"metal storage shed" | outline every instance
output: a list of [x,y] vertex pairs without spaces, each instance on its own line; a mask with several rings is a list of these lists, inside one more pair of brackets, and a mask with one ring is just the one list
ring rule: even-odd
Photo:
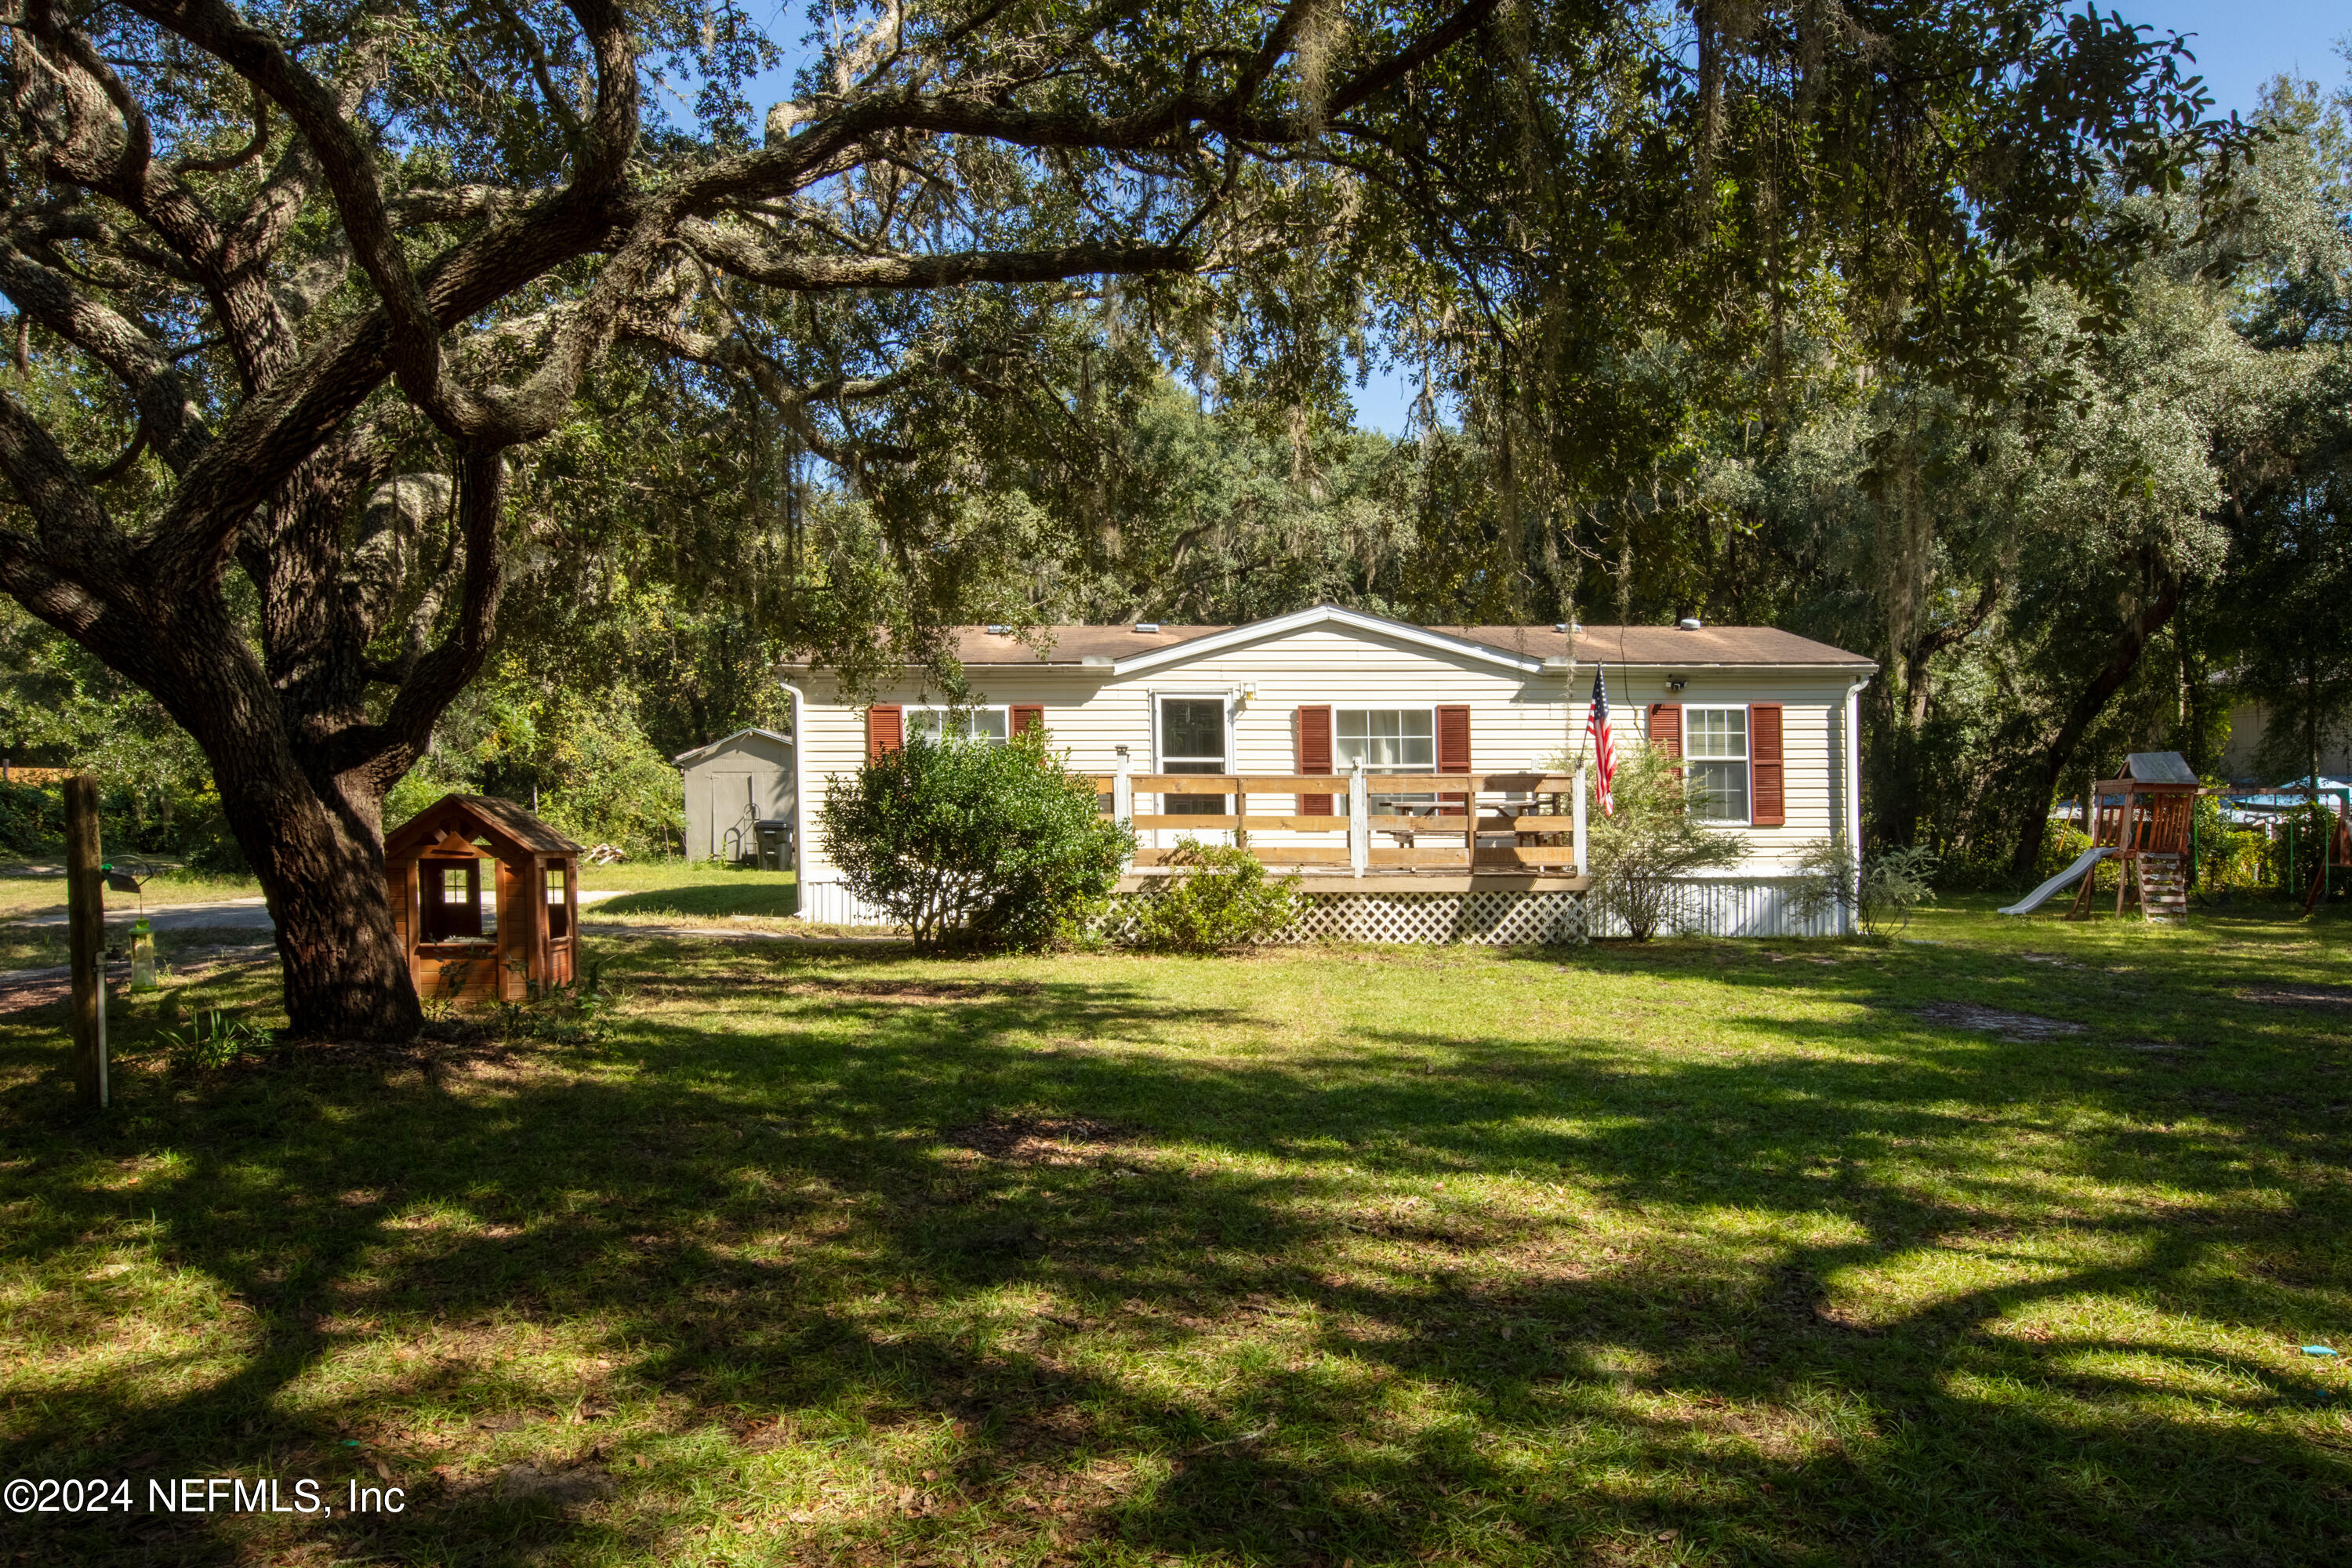
[[682,769],[688,858],[754,859],[765,828],[767,840],[787,854],[793,833],[795,804],[793,742],[790,736],[757,727],[745,729],[672,759]]

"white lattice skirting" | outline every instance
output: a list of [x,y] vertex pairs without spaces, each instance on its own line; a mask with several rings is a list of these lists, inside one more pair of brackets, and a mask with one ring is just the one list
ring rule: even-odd
[[[1498,890],[1463,892],[1301,893],[1303,914],[1291,940],[1439,944],[1463,942],[1497,945],[1575,942],[1585,936],[1624,935],[1595,915],[1588,930],[1583,896],[1575,892]],[[1803,921],[1793,906],[1794,881],[1789,879],[1716,879],[1692,882],[1663,933],[1753,937],[1825,936],[1839,934],[1834,911]],[[811,883],[803,888],[801,916],[813,922],[844,925],[889,924],[881,911],[856,900],[843,883]]]
[[1584,928],[1583,897],[1576,892],[1501,890],[1461,892],[1301,893],[1301,915],[1287,940],[1294,942],[1355,942],[1424,944],[1469,943],[1496,945],[1573,943],[1582,939]]

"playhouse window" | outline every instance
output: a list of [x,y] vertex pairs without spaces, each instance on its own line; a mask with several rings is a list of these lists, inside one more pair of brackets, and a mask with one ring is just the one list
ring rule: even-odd
[[[1432,773],[1435,765],[1433,709],[1338,709],[1333,713],[1333,757],[1335,773],[1347,773],[1360,758],[1368,773]],[[1394,815],[1412,810],[1423,814],[1433,811],[1437,798],[1431,793],[1403,795],[1372,794],[1368,807],[1372,815]]]
[[1748,712],[1744,707],[1685,707],[1685,761],[1701,816],[1707,821],[1745,823],[1749,819]]
[[1009,710],[1001,706],[952,710],[936,707],[908,707],[903,710],[907,735],[920,733],[935,742],[943,738],[967,740],[988,745],[1004,745],[1009,740]]
[[549,935],[553,939],[560,939],[569,935],[569,912],[566,895],[566,871],[563,867],[551,865],[545,868],[547,916]]

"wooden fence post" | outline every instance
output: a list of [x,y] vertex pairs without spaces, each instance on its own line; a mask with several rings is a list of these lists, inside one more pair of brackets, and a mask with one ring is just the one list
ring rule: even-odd
[[110,1102],[105,1020],[103,888],[97,784],[91,775],[79,773],[65,781],[68,895],[68,943],[75,1077],[78,1099],[84,1107],[102,1110]]

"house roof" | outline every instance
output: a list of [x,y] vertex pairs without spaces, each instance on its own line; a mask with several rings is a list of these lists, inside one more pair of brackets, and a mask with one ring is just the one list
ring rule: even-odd
[[746,727],[711,742],[677,754],[672,758],[674,765],[689,766],[717,752],[732,742],[748,736],[759,736],[787,746],[793,744],[792,736],[761,727]]
[[[961,663],[975,667],[1108,665],[1118,675],[1177,662],[1310,625],[1330,624],[1428,643],[1530,671],[1570,654],[1570,635],[1547,626],[1419,626],[1328,605],[1241,626],[1161,625],[1148,632],[1129,626],[1047,626],[1030,633],[1046,645],[1043,653],[1014,636],[976,626],[950,628],[952,648]],[[1690,631],[1673,626],[1609,626],[1586,625],[1574,633],[1574,658],[1580,666],[1600,663],[1675,668],[1743,666],[1875,670],[1875,663],[1864,658],[1775,627],[1710,626]]]
[[384,851],[386,860],[425,853],[448,831],[456,831],[470,838],[478,832],[489,842],[500,859],[540,855],[577,856],[583,847],[515,803],[499,798],[453,793],[439,799],[387,836]]

